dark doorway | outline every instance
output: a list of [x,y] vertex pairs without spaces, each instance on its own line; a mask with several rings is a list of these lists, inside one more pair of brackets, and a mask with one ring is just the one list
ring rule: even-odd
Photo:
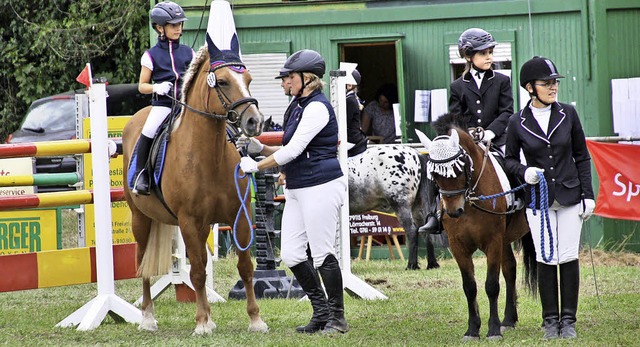
[[395,41],[381,42],[351,43],[340,45],[340,61],[354,63],[358,64],[357,68],[363,78],[359,87],[359,96],[366,102],[373,100],[379,87],[386,83],[391,83],[397,86],[396,47]]

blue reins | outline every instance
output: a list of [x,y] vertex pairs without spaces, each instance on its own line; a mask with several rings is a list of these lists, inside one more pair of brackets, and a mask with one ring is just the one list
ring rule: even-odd
[[[251,186],[252,184],[255,190],[256,184],[254,176],[250,174],[239,175],[240,167],[239,162],[236,166],[234,173],[236,191],[241,204],[240,208],[237,213],[234,223],[233,228],[233,235],[234,241],[238,250],[243,251],[247,250],[253,242],[254,238],[254,231],[252,223],[251,216],[250,216],[245,202],[249,195]],[[243,212],[248,223],[251,237],[249,242],[246,247],[240,247],[237,237],[237,227],[238,221],[242,211]],[[239,180],[243,179],[248,176],[250,177],[250,181],[247,185],[245,192],[243,196],[240,190],[239,184]]]

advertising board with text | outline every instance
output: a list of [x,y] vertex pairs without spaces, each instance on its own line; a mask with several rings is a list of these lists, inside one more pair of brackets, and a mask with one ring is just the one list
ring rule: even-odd
[[352,215],[349,217],[350,229],[350,234],[353,236],[370,235],[382,235],[403,234],[404,230],[395,215],[376,211],[371,211],[361,214]]

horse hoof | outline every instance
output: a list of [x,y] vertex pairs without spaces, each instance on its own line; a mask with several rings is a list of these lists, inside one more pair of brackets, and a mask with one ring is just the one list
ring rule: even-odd
[[516,328],[513,326],[501,326],[500,328],[500,332],[502,333],[506,333],[505,332],[510,330],[514,330]]
[[497,341],[502,339],[503,338],[502,335],[492,335],[494,336],[489,336],[488,335],[487,340],[493,341]]
[[153,319],[144,319],[140,324],[138,328],[138,330],[143,331],[155,332],[158,330],[157,326],[157,322]]
[[261,332],[265,333],[269,331],[267,324],[265,323],[261,320],[260,320],[256,322],[251,322],[248,328],[248,331],[251,332]]
[[194,335],[200,336],[204,335],[208,335],[211,334],[216,327],[216,326],[217,325],[210,320],[205,324],[198,324],[195,329],[194,331]]
[[463,341],[465,342],[470,341],[477,341],[479,340],[479,336],[473,336],[466,335],[463,337]]
[[437,262],[433,264],[428,264],[427,266],[427,270],[440,268],[439,262],[438,264]]
[[408,264],[406,268],[406,270],[420,270],[420,266],[417,264]]

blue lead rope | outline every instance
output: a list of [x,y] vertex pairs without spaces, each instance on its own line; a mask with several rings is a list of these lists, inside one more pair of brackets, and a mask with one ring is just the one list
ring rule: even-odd
[[[547,263],[551,262],[554,254],[553,237],[549,216],[548,207],[548,187],[543,173],[538,171],[540,190],[540,209],[541,213],[540,215],[541,253],[543,260]],[[531,208],[534,216],[536,215],[536,201],[537,199],[535,191],[535,185],[531,185],[531,191],[532,199],[529,208]],[[550,251],[548,258],[545,254],[545,239],[544,234],[545,224],[548,232]]]
[[[251,185],[253,185],[255,190],[256,185],[254,176],[249,174],[239,175],[240,166],[239,162],[236,166],[234,174],[236,191],[241,204],[235,219],[233,229],[233,235],[234,241],[238,250],[243,251],[247,250],[253,242],[254,238],[254,232],[251,217],[249,214],[247,207],[245,203],[250,192]],[[237,237],[237,224],[242,211],[243,212],[248,223],[251,237],[249,242],[246,247],[240,247]],[[243,179],[248,176],[250,177],[250,181],[243,196],[240,190],[239,184],[239,180]]]

